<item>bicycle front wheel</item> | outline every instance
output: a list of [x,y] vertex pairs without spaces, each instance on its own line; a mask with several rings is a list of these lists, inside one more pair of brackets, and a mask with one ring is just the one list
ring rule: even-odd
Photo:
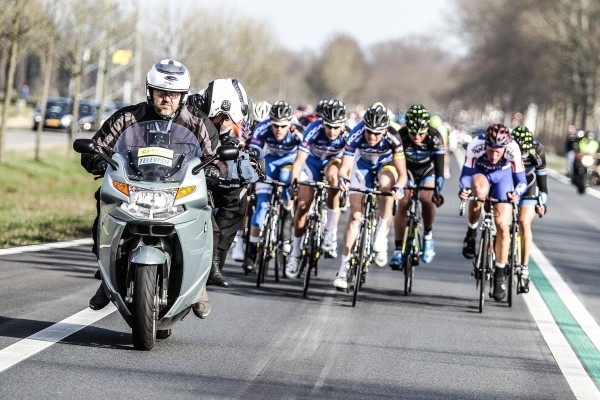
[[490,238],[488,233],[484,232],[480,241],[479,254],[477,258],[478,262],[476,269],[476,279],[478,280],[479,290],[479,312],[482,313],[484,305],[486,292],[485,294],[486,281],[489,279],[488,276],[489,271],[488,270],[489,259],[488,250]]
[[262,283],[264,283],[268,267],[269,262],[271,257],[270,253],[272,249],[273,244],[271,240],[272,218],[269,212],[266,222],[264,226],[263,234],[260,241],[259,245],[261,246],[260,250],[257,255],[256,263],[257,267],[257,277],[256,286],[260,287]]
[[368,243],[367,242],[367,235],[366,228],[362,227],[360,234],[360,242],[357,260],[356,271],[354,282],[353,294],[352,307],[355,307],[357,299],[359,289],[362,283],[365,265],[366,265],[368,255],[366,253]]

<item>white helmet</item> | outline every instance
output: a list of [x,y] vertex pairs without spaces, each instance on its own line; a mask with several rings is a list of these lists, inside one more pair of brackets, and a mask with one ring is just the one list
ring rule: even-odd
[[221,113],[226,114],[230,120],[237,124],[242,121],[246,122],[249,115],[250,102],[245,90],[242,85],[237,79],[225,78],[221,79],[217,79],[209,83],[208,87],[199,93],[202,95],[201,101],[202,105],[201,109],[211,118],[216,116]]
[[252,117],[255,122],[260,122],[265,120],[269,118],[269,114],[272,106],[269,102],[265,101],[261,101],[258,103],[253,105],[253,113]]
[[191,82],[189,71],[184,65],[177,61],[172,59],[165,59],[158,62],[151,67],[147,74],[146,81],[146,93],[148,103],[152,104],[152,96],[151,89],[156,89],[168,91],[179,92],[183,95],[180,103],[180,107],[186,104]]

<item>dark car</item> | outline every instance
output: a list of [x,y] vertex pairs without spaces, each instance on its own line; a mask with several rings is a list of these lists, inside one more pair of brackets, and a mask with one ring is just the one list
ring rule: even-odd
[[[73,120],[72,110],[73,106],[73,101],[69,98],[48,98],[46,105],[46,109],[45,116],[43,120],[43,129],[56,129],[69,130]],[[90,100],[80,100],[79,105],[79,129],[82,129],[82,119],[85,120],[91,117],[94,118],[97,113],[97,102]],[[35,109],[33,129],[36,130],[38,126],[42,121],[39,107]]]

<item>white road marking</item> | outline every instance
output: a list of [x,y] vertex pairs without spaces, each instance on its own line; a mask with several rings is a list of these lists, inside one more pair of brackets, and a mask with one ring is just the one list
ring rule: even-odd
[[93,242],[91,238],[82,239],[64,242],[60,242],[43,244],[24,246],[10,248],[4,249],[0,249],[0,256],[40,251],[63,248],[73,247],[83,245],[91,245]]
[[95,311],[87,308],[45,329],[17,342],[12,345],[0,350],[0,373],[22,361],[38,353],[70,335],[94,323],[116,311],[116,308],[111,304],[101,310]]

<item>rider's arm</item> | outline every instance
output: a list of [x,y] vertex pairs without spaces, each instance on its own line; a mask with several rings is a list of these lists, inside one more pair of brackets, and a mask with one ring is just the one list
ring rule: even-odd
[[431,136],[431,143],[434,149],[434,153],[432,154],[432,158],[436,180],[436,185],[441,193],[444,183],[444,166],[445,152],[446,154],[444,139],[442,135],[439,131],[434,128],[430,128],[429,133]]
[[542,203],[545,204],[547,199],[548,193],[547,178],[547,174],[545,152],[544,148],[542,144],[538,142],[534,142],[535,154],[536,165],[535,169],[536,179],[536,183],[542,196]]
[[510,163],[512,168],[513,175],[514,191],[518,196],[522,196],[526,192],[527,188],[527,180],[524,165],[519,146],[515,141],[511,140],[508,145],[506,150],[505,155]]
[[308,153],[307,153],[301,149],[296,153],[296,158],[292,165],[291,175],[291,179],[290,182],[293,183],[299,178],[302,167],[305,163],[308,157]]
[[459,186],[461,190],[466,189],[471,189],[471,184],[472,176],[475,172],[475,165],[478,158],[484,153],[485,149],[485,142],[483,138],[477,137],[471,141],[467,147],[465,157],[465,161],[462,168],[461,173],[459,180]]

